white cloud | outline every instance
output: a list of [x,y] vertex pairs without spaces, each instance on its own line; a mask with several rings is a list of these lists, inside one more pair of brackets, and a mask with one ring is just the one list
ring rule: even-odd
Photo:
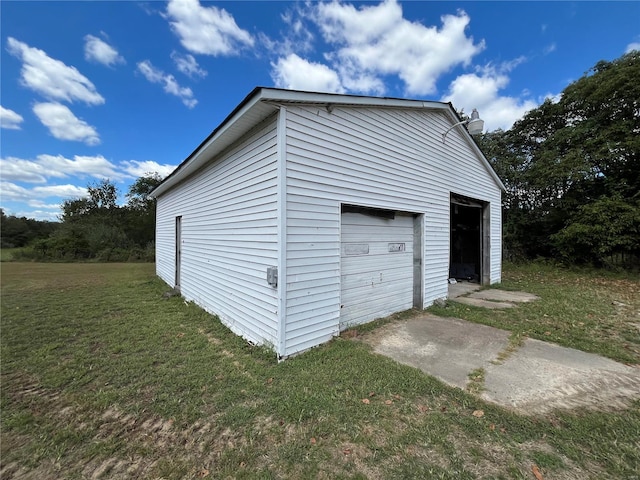
[[127,173],[120,171],[116,166],[101,155],[93,156],[75,156],[71,159],[58,155],[40,154],[33,160],[22,159],[14,157],[0,158],[0,165],[2,172],[2,178],[6,180],[36,183],[44,183],[50,178],[83,177],[87,176],[100,179],[107,178],[118,180],[132,177]]
[[473,57],[484,49],[484,41],[475,44],[473,37],[468,37],[465,32],[471,18],[463,11],[441,17],[442,26],[428,26],[404,19],[401,6],[394,0],[388,0],[375,6],[364,6],[358,9],[352,5],[335,2],[319,4],[315,10],[315,20],[328,44],[338,47],[336,51],[326,55],[327,59],[340,74],[342,83],[353,88],[369,89],[379,93],[382,83],[377,77],[384,75],[397,75],[404,81],[408,94],[433,94],[436,90],[436,81],[440,76],[458,65],[469,65]]
[[338,93],[344,93],[345,90],[341,83],[337,73],[325,65],[317,63],[310,62],[301,58],[295,54],[291,54],[285,58],[280,58],[276,64],[272,63],[272,78],[276,86],[280,88]]
[[225,10],[214,6],[204,7],[196,0],[170,0],[167,6],[166,14],[172,29],[179,38],[184,48],[193,53],[217,56],[222,55],[236,55],[241,48],[254,45],[254,40],[250,33],[240,28],[236,23],[233,17]]
[[485,130],[490,131],[500,128],[506,130],[510,128],[516,120],[520,119],[526,112],[537,107],[538,103],[533,100],[499,95],[500,90],[504,89],[509,84],[509,78],[506,73],[514,63],[504,65],[499,69],[489,66],[485,67],[480,72],[460,75],[450,84],[448,93],[441,99],[446,102],[451,102],[456,109],[462,109],[469,113],[473,108],[477,108],[481,117],[485,122]]
[[640,42],[632,42],[634,43],[630,43],[626,48],[625,53],[629,53],[635,50],[640,51]]
[[350,61],[345,61],[337,65],[340,79],[345,88],[351,91],[360,92],[377,95],[382,95],[386,92],[385,82],[374,73],[364,71]]
[[162,15],[162,13],[158,11],[157,11],[151,7],[151,2],[136,2],[137,6],[143,10],[147,15],[151,16],[158,15]]
[[[288,34],[287,38],[295,45],[295,49],[300,52],[311,51],[313,47],[314,36],[304,23],[303,18],[299,15],[294,16],[292,12],[287,12],[281,17],[288,29]],[[300,12],[299,6],[296,4],[297,11]],[[291,49],[286,53],[292,53]]]
[[0,189],[2,201],[6,201],[9,200],[26,202],[33,197],[30,193],[30,190],[7,181],[0,181]]
[[2,192],[2,201],[8,200],[27,203],[31,202],[35,199],[58,198],[69,198],[82,197],[87,195],[87,189],[69,184],[59,185],[40,186],[28,189],[20,186],[11,182],[3,181],[0,184],[0,188]]
[[37,211],[27,212],[30,216],[27,218],[31,218],[42,221],[54,221],[59,220],[59,215],[52,212],[46,212],[35,210]]
[[49,57],[44,51],[30,46],[9,36],[8,41],[8,51],[23,62],[21,73],[21,83],[31,89],[50,99],[57,99],[72,102],[77,100],[94,105],[102,104],[106,101],[97,91],[92,82],[78,71],[75,67],[69,66],[58,60]]
[[191,54],[182,55],[175,51],[172,51],[171,57],[174,61],[179,71],[188,76],[192,78],[197,77],[203,78],[207,76],[207,71],[201,68],[195,59]]
[[46,183],[50,178],[89,177],[100,179],[106,178],[117,181],[135,178],[151,173],[158,173],[161,177],[165,177],[175,169],[177,165],[161,164],[151,160],[143,161],[132,160],[123,161],[118,164],[111,162],[101,155],[93,156],[83,156],[77,155],[72,158],[67,158],[61,155],[40,154],[33,160],[14,157],[0,158],[0,168],[3,180],[32,183]]
[[257,33],[258,42],[266,51],[275,56],[287,57],[292,53],[307,53],[313,51],[314,34],[310,30],[305,23],[308,19],[308,8],[303,8],[300,3],[296,3],[282,14],[281,18],[286,27],[281,38],[277,40],[273,39],[261,32]]
[[[60,204],[64,199],[83,197],[87,197],[87,188],[70,184],[46,184],[53,179],[68,179],[73,182],[80,178],[89,177],[97,179],[108,179],[119,182],[133,179],[147,174],[156,172],[163,178],[175,169],[176,165],[160,164],[154,161],[125,161],[115,164],[101,156],[76,156],[69,158],[59,155],[42,154],[31,160],[12,157],[0,158],[0,169],[2,173],[2,181],[0,185],[0,199],[6,214],[38,219],[55,220],[60,213]],[[32,187],[26,187],[16,182],[43,184]],[[35,210],[27,211],[27,206]],[[12,205],[6,202],[17,202]]]
[[557,49],[557,46],[555,42],[550,44],[544,48],[543,53],[545,55],[547,55],[553,52]]
[[[53,221],[51,222],[59,221],[60,214],[59,210],[61,205],[56,204],[56,211],[45,211],[41,210],[23,211],[19,211],[14,213],[7,210],[8,214],[13,215],[20,218],[23,217],[43,221]],[[53,209],[53,206],[49,207]]]
[[20,125],[23,121],[23,117],[14,111],[1,106],[0,107],[0,128],[11,129],[16,130],[20,130]]
[[56,176],[54,172],[48,171],[45,166],[35,162],[14,157],[7,157],[5,158],[0,158],[0,170],[2,173],[2,178],[6,180],[18,181],[32,183],[46,183],[48,176]]
[[95,128],[75,116],[68,107],[56,102],[48,102],[34,104],[33,111],[39,119],[49,130],[54,137],[61,140],[81,141],[90,146],[94,146],[100,143],[100,138]]
[[134,160],[130,161],[121,162],[121,166],[126,173],[135,177],[139,177],[154,173],[158,173],[163,178],[167,176],[175,169],[177,165],[161,164],[154,161],[137,161]]
[[58,203],[46,203],[40,200],[31,200],[26,203],[30,206],[30,207],[50,210],[55,209],[60,209],[60,204]]
[[161,70],[153,66],[148,59],[137,64],[138,71],[142,73],[149,82],[163,84],[163,88],[165,92],[176,96],[180,98],[185,106],[192,109],[197,104],[197,100],[193,97],[193,93],[191,89],[187,87],[180,87],[174,76],[170,74],[166,74]]
[[548,93],[541,98],[540,103],[542,103],[546,100],[550,100],[551,102],[555,104],[559,102],[562,98],[562,91],[561,93],[551,94],[553,93]]
[[63,185],[51,185],[40,187],[34,187],[32,190],[38,198],[47,198],[62,197],[66,198],[73,197],[81,197],[87,195],[87,189],[84,187],[79,187],[75,185],[67,184]]
[[116,49],[101,39],[92,35],[86,35],[84,38],[85,41],[84,50],[85,59],[89,61],[94,61],[110,67],[114,66],[117,64],[122,64],[126,63],[124,58],[120,55]]
[[119,171],[115,165],[101,155],[93,156],[87,156],[75,155],[72,160],[60,155],[50,155],[44,154],[37,157],[38,162],[46,166],[47,169],[54,171],[63,176],[89,176],[100,179],[107,178],[114,180],[122,180],[128,176]]

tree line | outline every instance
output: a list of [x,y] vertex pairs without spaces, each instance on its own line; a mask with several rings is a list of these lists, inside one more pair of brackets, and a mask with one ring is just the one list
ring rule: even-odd
[[635,50],[612,62],[600,61],[582,77],[565,88],[558,101],[548,100],[529,112],[508,131],[496,131],[485,134],[478,139],[478,144],[506,186],[506,192],[503,196],[503,241],[505,257],[515,259],[552,258],[566,263],[609,267],[613,266],[635,269],[640,268],[640,81],[640,52]]
[[18,255],[23,258],[41,260],[87,260],[92,259],[100,261],[153,261],[155,257],[155,200],[147,195],[162,181],[158,174],[150,174],[139,178],[131,185],[126,195],[127,203],[121,206],[117,204],[119,193],[116,185],[107,179],[87,186],[87,197],[65,200],[62,204],[60,222],[45,222],[2,215],[2,248],[29,246],[21,250]]
[[[549,100],[529,112],[509,130],[489,132],[477,138],[477,143],[507,187],[503,197],[503,236],[504,254],[507,259],[533,259],[541,257],[569,263],[607,267],[640,268],[640,81],[640,52],[633,51],[616,60],[599,62],[582,77],[565,88],[557,101]],[[2,215],[2,247],[30,245],[29,256],[40,259],[154,260],[155,201],[147,195],[162,180],[155,174],[138,178],[126,193],[127,203],[123,207],[117,204],[118,192],[115,184],[107,180],[88,186],[88,197],[63,202],[60,223],[38,221]]]
[[24,247],[38,239],[49,237],[57,228],[59,224],[57,222],[45,221],[41,221],[25,217],[7,216],[2,208],[0,211],[0,244],[1,248],[7,248]]

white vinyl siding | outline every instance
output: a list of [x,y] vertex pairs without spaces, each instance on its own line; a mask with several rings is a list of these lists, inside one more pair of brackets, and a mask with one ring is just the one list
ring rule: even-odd
[[182,253],[181,258],[181,293],[186,300],[193,301],[208,311],[217,315],[234,332],[253,342],[275,344],[278,318],[277,290],[266,283],[266,268],[277,264],[277,176],[276,119],[272,117],[247,134],[239,143],[208,163],[206,167],[158,198],[156,238],[157,260],[157,274],[172,286],[174,279],[175,239],[175,216],[181,216]]
[[[339,203],[297,194],[297,201],[291,201],[290,185],[287,185],[287,273],[281,280],[287,282],[287,302],[284,355],[290,355],[298,351],[320,344],[338,334],[340,283],[340,207]],[[292,351],[290,345],[294,343],[305,347]]]
[[340,326],[341,330],[398,312],[412,308],[413,304],[413,239],[414,221],[412,216],[398,214],[392,219],[350,212],[342,214],[341,231],[341,309]]
[[445,114],[430,110],[383,108],[335,107],[330,114],[324,107],[287,106],[287,269],[286,356],[322,343],[339,333],[340,303],[340,203],[424,214],[424,307],[430,305],[435,299],[447,296],[447,281],[449,269],[450,203],[451,192],[489,202],[491,215],[491,283],[500,281],[500,210],[501,190],[457,126],[449,134],[444,145],[441,134],[451,125]]
[[502,220],[501,215],[502,211],[501,196],[501,192],[498,192],[497,198],[488,206],[490,217],[490,284],[501,282],[502,264]]

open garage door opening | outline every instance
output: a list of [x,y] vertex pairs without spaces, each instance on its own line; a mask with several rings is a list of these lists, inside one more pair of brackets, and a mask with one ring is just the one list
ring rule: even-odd
[[489,211],[487,203],[467,197],[451,194],[450,211],[450,266],[449,277],[458,280],[463,280],[475,283],[488,284],[490,280],[489,264]]

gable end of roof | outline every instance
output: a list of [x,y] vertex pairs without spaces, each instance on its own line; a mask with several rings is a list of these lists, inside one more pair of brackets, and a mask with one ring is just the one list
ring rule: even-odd
[[[151,197],[158,198],[201,168],[213,157],[240,137],[240,132],[245,132],[278,110],[281,104],[322,105],[326,107],[333,106],[395,108],[441,110],[450,118],[452,125],[460,120],[451,103],[384,97],[376,97],[290,90],[262,87],[255,87],[236,107],[186,159],[150,193]],[[481,160],[498,186],[504,191],[505,187],[469,133],[464,129],[468,143]]]

